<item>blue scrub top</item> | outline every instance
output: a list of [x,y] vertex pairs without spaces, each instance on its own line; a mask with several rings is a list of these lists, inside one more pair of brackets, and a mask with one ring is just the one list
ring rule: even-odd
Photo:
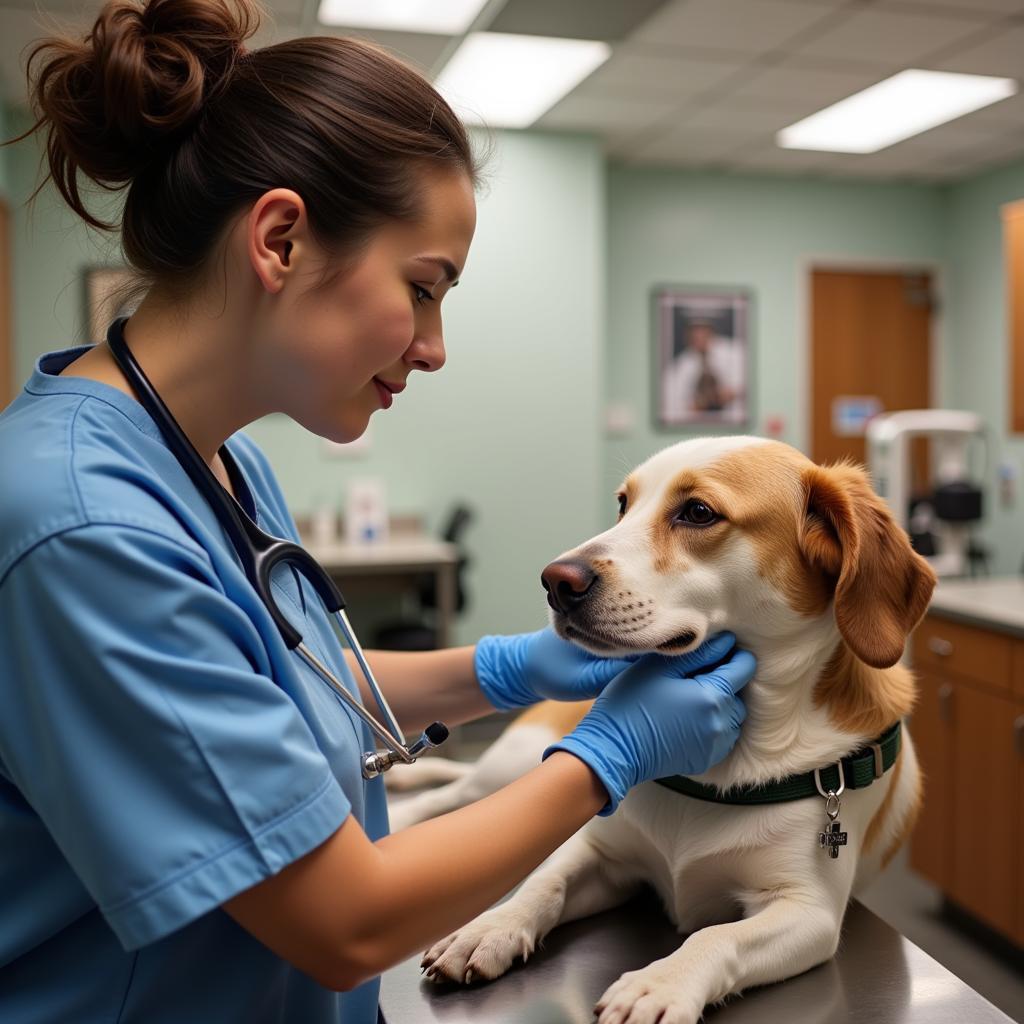
[[[358,753],[373,746],[367,730],[298,656],[286,648],[211,511],[169,451],[152,419],[131,397],[97,381],[55,375],[87,349],[80,347],[43,356],[21,395],[0,416],[0,1020],[7,1024],[119,1022],[123,1024],[372,1024],[376,1019],[378,981],[341,995],[327,990],[268,950],[219,908],[222,903],[324,843],[351,812],[374,840],[388,831],[383,784],[361,780]],[[272,584],[307,643],[357,693],[329,620],[309,585],[282,566]],[[228,442],[249,487],[239,498],[266,532],[299,539],[267,460],[250,440],[238,434]]]

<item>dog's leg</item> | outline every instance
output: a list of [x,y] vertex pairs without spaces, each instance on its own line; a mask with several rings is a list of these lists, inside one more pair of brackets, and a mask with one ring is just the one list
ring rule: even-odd
[[398,771],[389,771],[384,775],[386,787],[389,792],[405,792],[410,790],[454,782],[462,778],[473,770],[474,765],[470,762],[461,762],[437,756],[422,757],[412,765],[403,765]]
[[422,965],[431,980],[450,980],[463,983],[500,977],[520,956],[525,961],[547,934],[559,924],[594,914],[622,903],[639,883],[637,877],[625,874],[620,864],[612,865],[583,832],[571,838],[536,871],[509,900],[484,913],[458,931],[436,943],[424,955]]
[[691,934],[676,952],[640,970],[625,974],[604,993],[596,1006],[599,1024],[696,1024],[706,1006],[749,987],[778,981],[798,974],[832,957],[838,944],[843,912],[830,901],[788,897],[775,899],[741,921],[707,927]]
[[523,775],[541,762],[544,750],[560,736],[541,724],[527,725],[513,724],[455,781],[438,789],[401,801],[393,801],[389,810],[392,831],[398,831],[411,825],[457,809],[490,795]]
[[389,802],[388,812],[391,832],[398,832],[415,824],[455,810],[473,801],[474,797],[466,792],[465,780],[460,780],[436,789],[413,795],[405,799]]

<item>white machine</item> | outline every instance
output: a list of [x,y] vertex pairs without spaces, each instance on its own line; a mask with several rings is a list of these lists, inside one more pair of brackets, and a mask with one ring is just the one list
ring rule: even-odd
[[[972,440],[987,440],[982,418],[972,412],[937,409],[923,409],[880,414],[869,421],[866,432],[868,465],[876,492],[887,501],[898,523],[909,532],[916,546],[940,576],[964,576],[969,571],[970,525],[982,518],[982,492],[969,480],[969,457]],[[930,438],[931,495],[914,494],[910,442],[915,437]]]

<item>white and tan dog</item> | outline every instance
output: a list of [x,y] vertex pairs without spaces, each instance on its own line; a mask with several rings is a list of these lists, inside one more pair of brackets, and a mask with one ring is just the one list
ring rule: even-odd
[[[713,634],[729,629],[758,659],[757,675],[742,693],[749,714],[733,752],[698,780],[721,789],[764,784],[832,764],[869,743],[911,710],[914,692],[911,675],[898,663],[905,641],[927,606],[935,579],[856,466],[818,467],[789,446],[748,436],[685,441],[656,454],[627,478],[621,491],[619,524],[553,562],[545,572],[558,633],[601,655],[689,651]],[[692,1024],[708,1005],[746,988],[791,977],[834,955],[848,898],[890,858],[913,823],[920,796],[920,776],[912,745],[905,731],[896,764],[869,786],[841,796],[841,823],[849,842],[834,859],[818,840],[827,820],[821,796],[754,807],[699,801],[652,782],[633,789],[613,816],[594,819],[536,871],[512,898],[433,946],[423,958],[430,977],[460,982],[496,978],[531,953],[552,927],[620,904],[642,882],[654,887],[686,940],[674,954],[618,979],[596,1005],[601,1024]],[[544,706],[515,730],[543,724]]]

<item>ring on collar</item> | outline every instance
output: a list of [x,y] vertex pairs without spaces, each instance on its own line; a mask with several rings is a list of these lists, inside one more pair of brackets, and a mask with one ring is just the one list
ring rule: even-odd
[[818,793],[827,800],[838,800],[846,790],[846,777],[843,773],[843,761],[837,761],[836,766],[839,770],[839,786],[838,790],[826,790],[821,784],[821,768],[814,768],[814,783],[818,788]]

